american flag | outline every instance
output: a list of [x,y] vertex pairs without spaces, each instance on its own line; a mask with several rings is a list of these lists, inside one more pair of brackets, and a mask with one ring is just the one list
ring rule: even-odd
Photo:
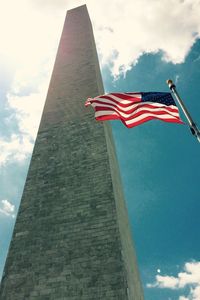
[[84,106],[92,105],[95,111],[95,118],[100,121],[109,120],[120,119],[124,123],[126,127],[130,128],[150,120],[155,119],[161,120],[167,122],[179,123],[183,123],[179,116],[179,112],[174,100],[170,93],[162,92],[141,92],[137,93],[133,92],[134,93],[112,93],[98,96],[94,98],[88,98]]

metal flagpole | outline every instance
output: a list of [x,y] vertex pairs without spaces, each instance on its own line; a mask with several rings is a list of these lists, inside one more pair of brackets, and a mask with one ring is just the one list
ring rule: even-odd
[[167,83],[171,91],[172,91],[176,98],[184,114],[188,121],[190,128],[191,131],[194,136],[196,136],[197,139],[200,143],[200,132],[198,128],[193,120],[184,104],[178,93],[176,89],[176,87],[172,80],[168,79],[170,80],[167,80]]

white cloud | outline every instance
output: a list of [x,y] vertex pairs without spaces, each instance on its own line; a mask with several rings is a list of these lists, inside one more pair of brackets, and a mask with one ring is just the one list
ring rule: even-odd
[[109,3],[105,0],[97,2],[87,1],[95,27],[95,31],[100,51],[103,56],[103,62],[106,63],[112,57],[114,65],[112,73],[117,74],[122,70],[126,71],[131,65],[137,61],[141,54],[150,52],[155,53],[159,51],[163,51],[163,59],[175,63],[182,63],[194,42],[200,35],[200,25],[199,21],[200,9],[199,1],[188,0],[184,1],[174,0],[165,0],[161,1],[151,0],[140,0],[130,1],[124,5],[124,0],[110,1]]
[[0,139],[0,166],[2,166],[8,163],[9,162],[18,161],[18,162],[22,161],[31,153],[33,146],[33,144],[30,139],[27,135],[22,136],[14,134],[12,134],[12,135],[8,140],[2,139]]
[[166,276],[156,275],[156,282],[152,284],[147,284],[147,287],[150,288],[156,287],[163,288],[167,288],[176,289],[178,284],[178,279],[172,276]]
[[15,206],[9,202],[9,201],[5,199],[6,200],[1,200],[0,207],[0,213],[4,214],[4,215],[13,217],[14,219],[15,215],[14,213],[15,211]]
[[47,86],[48,82],[46,81],[47,82],[43,82],[43,84],[38,87],[38,92],[36,92],[32,93],[27,96],[23,96],[15,95],[16,94],[11,92],[7,95],[8,101],[8,103],[11,108],[15,110],[15,115],[18,121],[18,123],[20,131],[23,135],[27,135],[30,140],[34,140],[36,136],[42,111],[44,104],[46,96]]
[[69,9],[76,6],[81,5],[86,3],[87,5],[94,28],[97,45],[102,58],[102,63],[105,64],[112,62],[114,67],[112,69],[113,75],[117,75],[121,72],[125,72],[130,69],[131,65],[137,63],[139,57],[145,53],[155,53],[162,51],[164,60],[168,62],[178,63],[182,63],[196,39],[200,37],[200,25],[199,21],[200,9],[199,1],[195,0],[165,0],[161,1],[153,0],[144,0],[126,1],[126,5],[123,0],[108,1],[106,0],[97,1],[89,0],[84,1],[82,0],[57,0],[55,6],[55,1],[50,0],[45,2],[40,0],[36,0],[37,8],[49,9],[48,11],[50,14],[56,11]]
[[167,276],[156,275],[156,279],[155,283],[151,284],[147,284],[148,289],[149,288],[162,288],[177,289],[175,290],[186,288],[184,287],[189,287],[190,291],[189,295],[185,296],[186,295],[181,295],[178,300],[200,300],[200,262],[186,262],[184,266],[184,271],[179,273],[178,273],[177,277],[171,276]]
[[46,12],[41,13],[39,9],[33,9],[32,1],[24,0],[20,0],[20,2],[14,2],[11,0],[0,0],[1,4],[0,19],[0,28],[1,44],[0,53],[4,60],[11,61],[17,70],[24,73],[22,80],[27,80],[27,76],[35,74],[38,77],[38,71],[41,66],[41,62],[44,62],[48,60],[50,53],[52,53],[53,47],[58,47],[54,43],[59,40],[58,30],[61,30],[62,26],[62,20],[54,16],[44,13]]
[[15,70],[15,74],[14,79],[9,88],[7,95],[7,103],[6,110],[10,110],[10,116],[4,120],[8,127],[13,119],[17,120],[16,128],[10,137],[4,138],[0,137],[0,166],[7,164],[8,162],[19,161],[23,161],[32,152],[33,144],[37,131],[42,110],[46,96],[47,88],[56,50],[62,27],[63,18],[53,18],[49,15],[41,14],[40,10],[35,10],[32,5],[31,1],[21,0],[20,5],[10,0],[4,1],[0,0],[1,4],[0,19],[0,33],[2,44],[0,51],[0,59],[12,66]]
[[200,286],[200,262],[193,262],[191,263],[186,263],[184,267],[184,272],[182,272],[178,274],[179,282],[179,287],[183,287],[188,284],[199,283]]
[[[48,57],[50,51],[57,43],[60,36],[66,10],[86,3],[93,23],[97,44],[102,57],[102,63],[113,62],[113,74],[117,75],[120,72],[125,72],[132,64],[136,63],[139,57],[144,53],[155,53],[159,51],[163,51],[163,59],[177,63],[183,62],[186,56],[196,39],[200,37],[200,25],[199,21],[200,9],[200,5],[198,0],[165,0],[161,1],[153,0],[144,0],[126,1],[126,5],[123,0],[108,1],[106,0],[97,1],[89,0],[57,0],[56,2],[51,0],[46,1],[38,0],[21,0],[20,5],[10,0],[4,1],[0,25],[0,32],[3,39],[1,49],[6,56],[10,55],[12,58],[25,66],[27,65],[32,75],[40,64],[42,58]],[[5,23],[7,28],[5,35]]]
[[[32,151],[34,142],[37,132],[44,103],[46,95],[47,85],[47,80],[39,87],[39,92],[32,93],[27,96],[21,96],[15,95],[12,91],[7,95],[8,103],[8,108],[13,108],[15,117],[17,119],[19,130],[19,134],[12,134],[10,138],[0,138],[0,166],[7,164],[9,162],[13,162],[15,161],[19,162],[25,160],[29,156]],[[9,124],[9,120],[13,118],[10,116],[5,122]],[[14,82],[17,84],[17,81]]]

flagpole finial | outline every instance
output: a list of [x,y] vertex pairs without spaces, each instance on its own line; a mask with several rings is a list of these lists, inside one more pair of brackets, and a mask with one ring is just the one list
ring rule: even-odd
[[193,120],[184,104],[177,91],[175,85],[171,79],[168,79],[166,82],[168,85],[170,89],[173,93],[175,95],[176,99],[180,106],[184,114],[188,121],[190,129],[193,135],[196,136],[197,139],[200,143],[200,131]]
[[166,82],[171,90],[176,87],[172,80],[170,79],[169,78]]

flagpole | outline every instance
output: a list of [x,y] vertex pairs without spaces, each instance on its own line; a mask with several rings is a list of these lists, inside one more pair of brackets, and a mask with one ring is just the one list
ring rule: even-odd
[[172,80],[168,79],[170,80],[167,80],[167,83],[170,89],[173,93],[175,95],[176,99],[180,106],[185,116],[188,121],[190,128],[191,131],[194,136],[196,136],[197,139],[200,143],[200,132],[187,109],[179,95],[176,89],[176,87]]

